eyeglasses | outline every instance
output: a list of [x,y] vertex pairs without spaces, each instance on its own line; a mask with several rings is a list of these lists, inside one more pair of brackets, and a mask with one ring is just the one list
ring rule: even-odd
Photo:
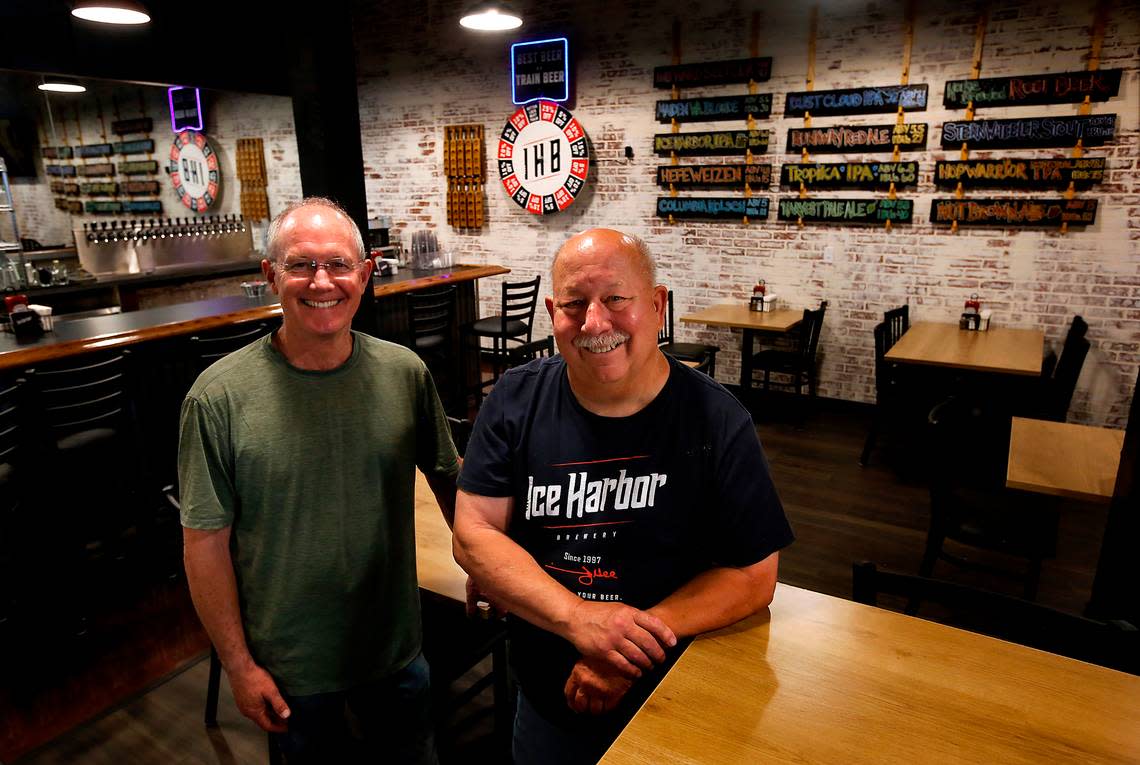
[[278,264],[278,269],[289,278],[313,278],[319,269],[323,268],[330,277],[345,277],[355,272],[364,263],[360,261],[351,261],[337,258],[326,261],[308,260],[303,259],[287,260],[282,263]]

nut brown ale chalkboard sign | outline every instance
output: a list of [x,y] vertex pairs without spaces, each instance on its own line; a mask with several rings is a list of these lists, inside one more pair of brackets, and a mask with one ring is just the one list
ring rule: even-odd
[[1118,94],[1122,69],[1105,69],[1101,70],[1029,75],[1010,77],[947,81],[944,92],[944,105],[949,108],[966,108],[972,100],[975,107],[1040,105],[1064,103],[1081,103],[1087,95],[1091,101],[1098,102],[1106,101]]
[[863,162],[784,164],[781,169],[781,186],[798,187],[802,184],[807,189],[856,189],[879,190],[889,188],[893,182],[897,188],[917,185],[918,162]]
[[752,58],[655,67],[654,72],[654,87],[667,89],[675,86],[680,88],[767,81],[770,77],[772,60],[769,56]]
[[1063,224],[1074,226],[1092,225],[1096,220],[1097,200],[1088,198],[1070,199],[1056,198],[1048,199],[988,198],[984,199],[936,199],[932,201],[931,216],[932,223],[998,227],[1059,227]]
[[956,148],[966,143],[970,149],[1073,147],[1079,139],[1086,146],[1099,145],[1114,138],[1116,114],[1102,114],[1085,116],[1045,117],[965,121],[952,121],[944,123],[941,144],[943,148]]
[[736,130],[689,133],[675,133],[655,134],[654,139],[654,152],[659,155],[667,155],[671,153],[682,156],[743,155],[747,151],[754,153],[766,153],[769,143],[769,130]]
[[740,189],[745,185],[766,187],[770,184],[772,167],[770,164],[710,164],[708,165],[666,165],[657,167],[657,184],[663,186],[673,186],[677,188],[715,188],[732,187]]
[[793,128],[788,130],[787,153],[797,152],[805,148],[812,153],[838,153],[892,151],[896,146],[902,151],[922,150],[926,147],[927,123],[897,124],[861,126],[843,126],[812,128]]
[[778,220],[850,224],[879,224],[888,221],[895,223],[909,223],[913,215],[913,201],[904,199],[831,199],[786,197],[778,200]]
[[960,183],[966,188],[1047,189],[1066,189],[1071,182],[1075,188],[1087,188],[1104,180],[1105,158],[1054,158],[1050,159],[1012,158],[989,160],[941,161],[936,162],[933,180],[936,186],[954,188]]

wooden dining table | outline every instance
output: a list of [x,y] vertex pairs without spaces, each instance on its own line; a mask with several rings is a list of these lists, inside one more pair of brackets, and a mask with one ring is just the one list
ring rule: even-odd
[[753,347],[755,339],[760,333],[785,333],[797,326],[802,320],[803,315],[802,311],[787,309],[767,311],[752,311],[747,304],[718,304],[679,318],[682,323],[742,329],[740,385],[742,393],[748,390],[751,382]]
[[416,556],[418,583],[421,588],[449,599],[465,603],[467,575],[454,559],[452,551],[452,533],[443,517],[441,510],[424,475],[417,469],[415,492],[415,512]]
[[1122,430],[1018,417],[1012,417],[1006,485],[1010,488],[1107,504],[1112,498],[1125,434]]
[[1015,375],[1035,376],[1041,374],[1044,352],[1044,334],[1041,330],[998,327],[983,331],[961,330],[957,324],[929,322],[919,322],[912,325],[885,355],[886,361],[903,364],[912,364]]
[[1121,763],[1140,761],[1140,677],[1096,666],[913,617],[781,584],[769,609],[739,624],[696,638],[603,757],[602,765],[808,763]]

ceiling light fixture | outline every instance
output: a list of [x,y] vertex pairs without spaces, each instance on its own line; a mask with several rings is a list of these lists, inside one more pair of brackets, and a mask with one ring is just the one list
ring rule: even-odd
[[134,0],[78,0],[73,7],[72,15],[85,20],[99,23],[119,25],[138,25],[150,23],[151,18],[149,12],[143,4]]
[[44,77],[43,82],[38,86],[38,90],[59,93],[82,93],[86,91],[86,87],[73,78],[50,75]]
[[468,29],[480,31],[504,31],[519,28],[522,24],[522,17],[507,5],[501,2],[480,2],[470,8],[466,14],[460,19],[460,25]]

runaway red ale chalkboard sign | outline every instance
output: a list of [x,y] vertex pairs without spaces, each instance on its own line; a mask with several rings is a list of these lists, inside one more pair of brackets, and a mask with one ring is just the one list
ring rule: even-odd
[[675,86],[682,89],[692,87],[728,84],[745,84],[750,81],[759,82],[770,80],[772,59],[768,57],[753,58],[655,67],[654,72],[654,87],[667,89]]
[[712,164],[708,165],[673,165],[657,166],[657,185],[687,189],[692,188],[718,188],[729,187],[742,188],[746,183],[750,186],[767,187],[771,180],[772,166],[768,164]]
[[1050,199],[980,198],[976,199],[936,199],[932,201],[931,222],[937,224],[950,224],[998,227],[1059,227],[1063,224],[1074,226],[1090,225],[1095,222],[1098,200],[1085,198],[1071,199],[1056,198]]
[[907,123],[899,125],[843,126],[812,128],[793,128],[788,130],[787,153],[798,153],[805,148],[812,153],[846,153],[892,151],[896,146],[902,151],[922,150],[926,147],[927,123]]
[[893,182],[897,188],[916,185],[918,178],[918,162],[863,162],[784,164],[781,169],[781,186],[798,187],[802,184],[806,189],[859,189],[876,190],[887,189]]
[[897,86],[879,86],[821,91],[790,92],[786,95],[784,117],[803,117],[806,112],[814,116],[835,116],[897,112],[900,106],[906,111],[921,111],[927,108],[928,84]]
[[1102,102],[1118,95],[1122,69],[1101,69],[1103,70],[1025,75],[1021,76],[948,81],[945,86],[943,103],[948,108],[966,108],[971,100],[976,108],[991,106],[1020,106],[1083,102],[1087,95],[1092,102]]
[[750,115],[754,118],[765,118],[770,116],[772,103],[771,93],[747,95],[656,101],[656,119],[662,123],[669,123],[674,120],[679,123],[706,121],[746,120]]
[[769,212],[769,201],[767,197],[658,197],[656,211],[657,217],[668,218],[671,214],[674,218],[685,219],[734,219],[739,221],[744,217],[751,219],[767,219]]
[[734,131],[717,131],[690,133],[675,133],[655,134],[654,139],[654,152],[659,155],[667,155],[671,153],[684,156],[744,155],[749,150],[753,153],[764,153],[768,150],[770,132],[766,130],[738,130]]
[[112,163],[98,163],[78,167],[78,175],[85,177],[110,176],[115,174],[115,165]]
[[778,220],[829,223],[854,224],[880,224],[889,221],[893,223],[910,223],[913,215],[913,201],[905,199],[833,199],[787,197],[778,199]]
[[933,179],[936,186],[954,188],[960,183],[966,188],[1046,189],[1068,188],[1070,182],[1077,188],[1087,188],[1104,180],[1105,158],[1056,158],[1052,159],[1008,158],[989,160],[937,161]]
[[153,128],[153,120],[149,117],[143,117],[134,119],[120,120],[112,122],[112,132],[118,135],[125,135],[135,133],[150,133]]
[[965,143],[971,149],[1072,147],[1080,139],[1084,146],[1100,145],[1114,137],[1116,114],[1102,114],[1083,116],[1044,117],[944,122],[941,142],[942,148],[956,148]]

